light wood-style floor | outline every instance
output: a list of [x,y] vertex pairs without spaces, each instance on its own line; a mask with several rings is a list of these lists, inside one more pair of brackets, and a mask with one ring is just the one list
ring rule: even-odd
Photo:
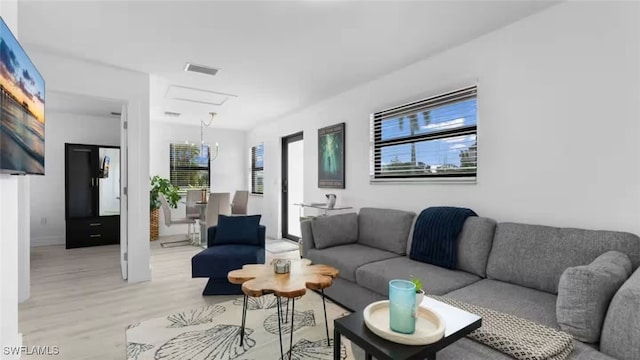
[[[229,300],[237,296],[205,296],[200,295],[208,279],[192,279],[190,258],[202,249],[189,246],[170,248],[161,248],[158,241],[153,241],[151,247],[152,281],[138,284],[128,284],[121,279],[119,260],[119,246],[105,246],[66,250],[62,246],[32,247],[31,260],[31,298],[19,306],[19,330],[24,336],[23,341],[25,346],[59,346],[60,356],[41,357],[48,359],[56,358],[68,360],[83,359],[126,359],[125,342],[125,326],[136,322],[166,315],[181,310]],[[276,254],[267,253],[267,262],[274,258],[296,258],[297,252]],[[23,356],[28,359],[36,359],[36,356]]]

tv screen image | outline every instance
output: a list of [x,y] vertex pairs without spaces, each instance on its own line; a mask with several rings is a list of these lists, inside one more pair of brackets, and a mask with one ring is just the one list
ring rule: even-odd
[[9,173],[44,174],[45,144],[45,81],[16,39],[4,21],[0,17],[0,155],[0,172]]

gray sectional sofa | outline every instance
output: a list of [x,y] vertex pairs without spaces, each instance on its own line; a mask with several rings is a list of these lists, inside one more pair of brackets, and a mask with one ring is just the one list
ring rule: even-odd
[[[333,300],[353,310],[361,309],[370,303],[387,297],[389,280],[399,278],[407,279],[413,275],[421,278],[427,294],[443,295],[481,306],[515,315],[560,330],[556,314],[559,281],[567,268],[589,264],[606,252],[615,250],[627,255],[632,265],[631,275],[615,293],[612,300],[606,304],[603,324],[599,332],[599,341],[588,344],[575,340],[575,359],[603,359],[640,360],[640,238],[630,233],[562,228],[512,223],[498,223],[490,218],[472,217],[467,219],[457,241],[457,270],[452,270],[412,260],[408,257],[416,215],[410,212],[387,209],[362,208],[359,213],[322,217],[302,223],[302,255],[316,263],[332,265],[340,270],[340,276],[326,292]],[[505,355],[468,339],[463,339],[438,353],[438,359],[510,359]]]

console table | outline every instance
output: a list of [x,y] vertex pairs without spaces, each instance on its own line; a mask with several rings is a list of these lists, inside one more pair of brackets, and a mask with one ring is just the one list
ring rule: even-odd
[[[348,210],[353,208],[350,206],[335,206],[331,208],[328,207],[326,203],[297,203],[293,205],[299,206],[301,211],[302,211],[302,209],[306,207],[313,208],[321,210],[324,210],[324,215],[327,216],[329,211],[342,210]],[[302,218],[302,214],[300,217]]]

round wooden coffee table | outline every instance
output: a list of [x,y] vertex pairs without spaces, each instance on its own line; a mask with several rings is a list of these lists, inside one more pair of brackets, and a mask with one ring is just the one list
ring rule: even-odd
[[284,316],[284,322],[287,322],[289,298],[292,300],[290,341],[290,358],[293,343],[295,298],[305,295],[306,289],[321,290],[327,339],[327,344],[330,344],[325,300],[324,289],[332,285],[333,279],[337,277],[339,272],[336,268],[320,264],[312,265],[310,259],[291,260],[290,272],[286,274],[276,274],[272,264],[245,264],[242,269],[234,270],[228,273],[229,282],[235,284],[242,284],[242,290],[244,294],[240,344],[243,344],[248,297],[258,297],[268,294],[272,294],[276,296],[281,357],[284,358],[282,343],[281,323],[282,297],[287,298],[287,310]]

